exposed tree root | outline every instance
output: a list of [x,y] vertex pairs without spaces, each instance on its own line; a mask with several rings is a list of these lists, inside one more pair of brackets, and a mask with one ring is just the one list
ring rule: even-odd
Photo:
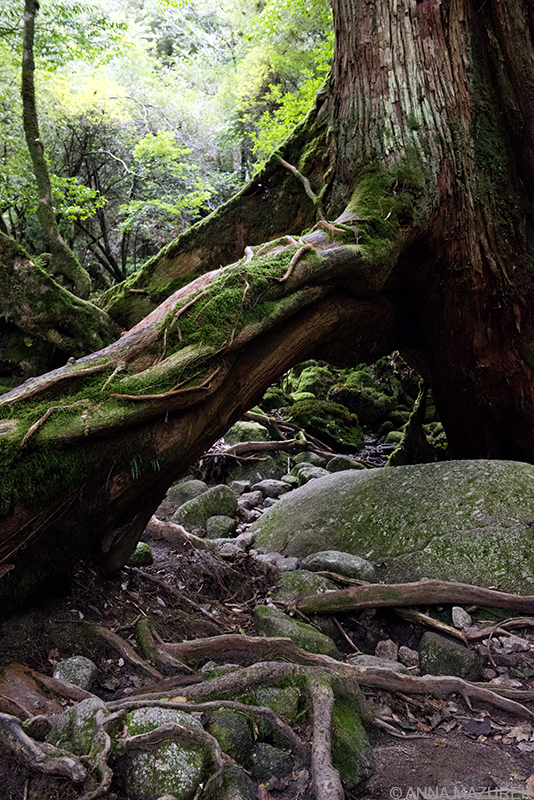
[[312,772],[315,800],[343,800],[344,792],[339,773],[332,765],[332,742],[331,738],[332,714],[334,703],[334,693],[330,684],[313,678],[309,683],[309,692],[313,708]]
[[534,596],[514,595],[466,584],[434,580],[423,580],[418,582],[403,584],[370,584],[366,586],[349,588],[304,598],[298,602],[297,608],[304,613],[322,613],[346,611],[356,609],[449,603],[454,605],[464,603],[529,612],[534,611]]
[[24,732],[18,719],[12,715],[0,713],[0,742],[4,745],[29,769],[45,774],[66,777],[76,784],[86,781],[87,775],[86,771],[78,760],[70,754],[66,754],[49,744],[36,742]]

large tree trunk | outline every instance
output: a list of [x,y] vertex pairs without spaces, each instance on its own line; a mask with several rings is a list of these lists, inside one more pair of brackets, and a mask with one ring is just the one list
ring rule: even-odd
[[[246,191],[164,251],[142,273],[106,298],[110,315],[131,325],[168,295],[168,299],[113,346],[16,389],[0,401],[2,456],[5,471],[0,542],[1,596],[21,599],[40,577],[96,548],[110,571],[121,566],[170,483],[259,396],[275,377],[301,359],[315,355],[348,366],[400,348],[429,381],[455,456],[534,459],[533,334],[534,51],[534,13],[529,0],[375,0],[333,0],[337,48],[330,84],[307,121]],[[311,225],[321,207],[334,226],[324,223],[298,241],[282,240],[274,251],[258,247],[235,266],[217,269],[241,257],[246,246]],[[305,193],[304,172],[321,204]],[[180,292],[175,289],[194,274],[205,273]]]

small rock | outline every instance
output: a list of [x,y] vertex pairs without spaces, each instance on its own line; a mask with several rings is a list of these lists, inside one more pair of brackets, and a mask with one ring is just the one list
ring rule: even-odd
[[295,475],[287,474],[282,476],[280,480],[287,483],[291,488],[297,488],[299,485],[298,477]]
[[285,481],[270,479],[266,479],[257,483],[252,486],[252,492],[260,491],[263,497],[267,497],[278,498],[283,494],[291,490],[291,488]]
[[336,472],[351,469],[361,470],[366,469],[365,465],[354,459],[348,456],[342,455],[337,455],[326,464],[326,469],[330,472]]
[[375,578],[375,571],[373,565],[367,560],[355,555],[334,550],[328,550],[311,554],[302,560],[302,568],[312,571],[330,571],[355,579],[371,581]]
[[494,669],[488,668],[483,668],[482,671],[481,676],[483,680],[490,681],[497,677],[497,673]]
[[243,508],[251,509],[262,504],[263,500],[263,493],[259,490],[253,490],[255,491],[244,492],[238,499],[238,508],[245,507]]
[[240,496],[245,493],[250,492],[251,485],[250,481],[242,480],[233,480],[228,484],[229,488],[233,491],[236,496]]
[[499,637],[502,647],[504,653],[508,654],[520,652],[525,652],[530,650],[530,643],[526,640],[520,637],[513,635],[509,637]]
[[392,639],[386,639],[388,640],[383,640],[378,643],[375,649],[375,655],[380,658],[392,661],[398,661],[398,646]]
[[248,549],[254,542],[254,534],[251,532],[246,531],[246,532],[240,534],[235,540],[235,544],[239,547],[244,550]]
[[223,558],[232,558],[238,555],[243,552],[241,548],[237,545],[232,543],[225,543],[219,550],[219,555]]
[[275,498],[266,498],[263,504],[264,508],[266,509],[271,507],[277,503],[279,499]]
[[138,567],[151,565],[153,562],[153,555],[150,546],[145,542],[140,542],[129,558],[127,564],[133,567]]
[[403,664],[409,668],[419,668],[419,655],[417,651],[403,645],[399,649],[398,654],[398,658],[399,662]]
[[54,678],[63,680],[80,687],[88,691],[90,691],[98,675],[98,667],[89,659],[82,656],[73,656],[58,663],[53,674]]
[[294,557],[283,557],[280,553],[274,552],[272,553],[261,554],[255,557],[260,562],[272,565],[282,572],[286,572],[295,570],[299,568],[299,560]]
[[452,606],[452,620],[454,627],[460,629],[464,629],[472,626],[473,622],[471,617],[462,607],[458,606]]
[[322,478],[330,475],[331,473],[327,470],[321,467],[302,465],[297,474],[300,486],[302,486],[310,481]]
[[348,662],[356,666],[389,669],[403,674],[409,674],[407,667],[397,661],[387,659],[365,654],[348,656]]
[[206,521],[207,539],[224,538],[235,533],[237,524],[235,518],[224,515],[214,515]]
[[523,685],[521,681],[507,677],[506,675],[501,675],[490,680],[490,684],[512,688],[523,688]]
[[322,457],[317,454],[317,453],[310,451],[303,451],[295,456],[293,459],[294,464],[300,464],[305,463],[314,466],[324,467],[326,460]]

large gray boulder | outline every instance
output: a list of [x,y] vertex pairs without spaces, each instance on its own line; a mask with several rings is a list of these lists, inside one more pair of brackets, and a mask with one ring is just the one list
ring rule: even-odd
[[534,594],[534,553],[531,524],[534,519],[534,466],[515,462],[481,460],[437,463],[360,471],[342,471],[316,480],[284,496],[251,526],[257,548],[280,551],[301,558],[329,548],[351,553],[382,564],[378,577],[389,582],[418,580],[423,577],[470,583],[525,594]]

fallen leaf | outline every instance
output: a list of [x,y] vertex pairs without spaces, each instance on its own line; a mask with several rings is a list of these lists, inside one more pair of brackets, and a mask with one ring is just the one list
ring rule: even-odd
[[275,800],[271,794],[268,791],[265,786],[260,785],[257,790],[257,800]]
[[534,798],[534,774],[531,774],[527,779],[525,785],[527,792],[530,797]]
[[174,696],[176,697],[172,697],[171,700],[173,702],[187,702],[187,697],[183,696]]

